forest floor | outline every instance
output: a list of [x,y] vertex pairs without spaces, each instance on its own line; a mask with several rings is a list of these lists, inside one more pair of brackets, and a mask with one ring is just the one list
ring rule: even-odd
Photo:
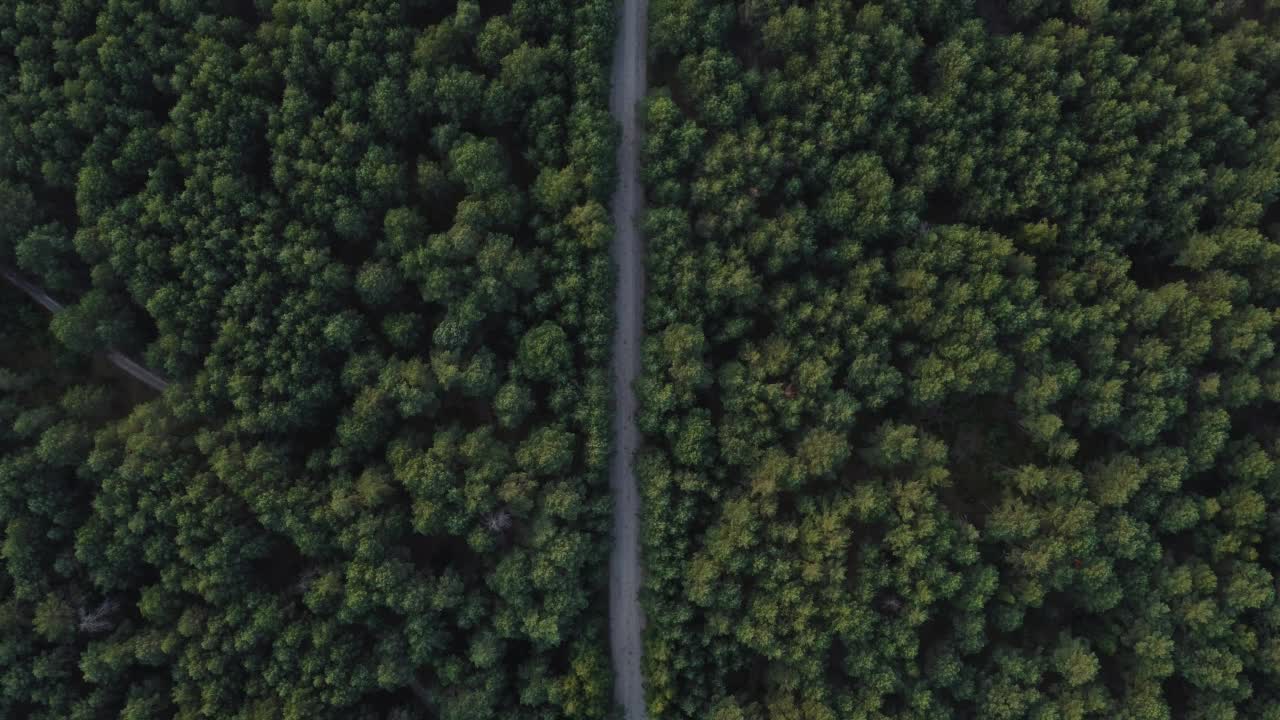
[[613,199],[613,219],[616,233],[613,250],[617,273],[615,304],[616,324],[612,350],[614,454],[610,466],[610,482],[614,500],[614,542],[610,563],[610,632],[612,661],[615,673],[615,700],[623,709],[625,720],[644,720],[646,716],[641,668],[643,619],[639,599],[642,573],[639,548],[639,499],[633,461],[639,442],[634,384],[639,371],[644,298],[644,254],[638,225],[643,202],[639,173],[639,158],[641,145],[640,104],[646,92],[646,44],[647,0],[623,0],[614,58],[610,107],[623,130],[617,156],[618,186]]

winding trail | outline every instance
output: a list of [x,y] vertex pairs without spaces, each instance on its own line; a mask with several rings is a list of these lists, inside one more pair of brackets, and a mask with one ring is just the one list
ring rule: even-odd
[[610,482],[614,500],[614,542],[610,563],[610,591],[609,614],[611,654],[615,675],[615,701],[624,711],[624,720],[643,720],[647,717],[641,671],[643,618],[639,601],[642,574],[639,547],[639,498],[633,462],[640,440],[635,418],[637,403],[633,386],[640,368],[640,346],[643,320],[644,256],[638,224],[643,204],[639,167],[641,141],[640,104],[646,92],[646,43],[648,0],[621,0],[621,13],[615,47],[610,108],[623,130],[617,153],[618,185],[612,204],[615,237],[613,252],[617,272],[615,304],[616,324],[613,342],[613,429],[614,451],[610,467]]
[[[118,368],[154,390],[163,392],[168,383],[162,377],[112,348],[106,354],[107,358]],[[63,306],[42,289],[26,280],[9,267],[0,265],[0,276],[12,285],[26,294],[51,313],[61,312]]]

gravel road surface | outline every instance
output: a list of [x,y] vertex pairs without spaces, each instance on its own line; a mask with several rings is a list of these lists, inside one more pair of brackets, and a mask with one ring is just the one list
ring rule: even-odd
[[622,0],[612,77],[611,110],[621,126],[622,134],[617,157],[619,180],[612,207],[616,233],[613,250],[617,274],[615,305],[616,325],[613,343],[613,411],[614,454],[609,470],[614,503],[614,542],[610,566],[610,632],[612,660],[615,673],[615,700],[624,710],[626,720],[643,720],[647,717],[641,671],[643,615],[638,601],[642,575],[639,548],[639,500],[633,461],[640,440],[635,421],[636,401],[633,386],[639,370],[644,296],[644,257],[641,237],[637,226],[643,201],[639,172],[641,136],[639,110],[646,91],[646,42],[647,0]]

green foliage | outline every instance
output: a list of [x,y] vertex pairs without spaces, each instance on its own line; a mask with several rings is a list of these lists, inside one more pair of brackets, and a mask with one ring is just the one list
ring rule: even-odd
[[[38,720],[184,718],[605,718],[613,711],[604,635],[607,540],[607,352],[611,323],[608,204],[614,149],[606,82],[613,32],[613,5],[602,0],[429,3],[423,0],[176,2],[0,0],[0,262],[33,279],[68,307],[51,320],[5,288],[0,297],[0,716]],[[174,381],[161,398],[108,373],[99,354],[110,347],[127,351]]]
[[1276,346],[1280,301],[1280,7],[1273,3],[881,0],[877,2],[653,0],[644,164],[648,285],[641,399],[641,472],[647,613],[646,688],[652,718],[842,718],[1138,719],[1267,717],[1280,702],[1275,666],[1280,632],[1280,552]]

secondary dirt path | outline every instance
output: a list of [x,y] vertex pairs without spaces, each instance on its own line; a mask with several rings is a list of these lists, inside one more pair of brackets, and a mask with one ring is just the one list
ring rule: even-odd
[[642,240],[637,226],[643,201],[639,172],[641,136],[639,110],[646,91],[646,46],[647,0],[622,0],[612,77],[611,111],[621,125],[622,134],[617,156],[619,182],[613,201],[613,219],[616,231],[613,251],[617,272],[615,306],[616,326],[612,349],[614,402],[613,429],[615,449],[610,468],[610,480],[614,501],[614,542],[610,566],[610,632],[612,661],[615,673],[615,700],[623,709],[625,720],[644,720],[646,716],[641,668],[643,616],[638,602],[642,575],[639,548],[639,500],[633,462],[640,438],[635,422],[636,400],[633,388],[640,366],[640,345],[643,319],[644,263]]
[[[108,350],[107,357],[114,365],[140,382],[157,391],[163,391],[167,386],[167,382],[162,377],[142,366],[118,351]],[[42,289],[24,279],[9,267],[0,266],[0,275],[13,286],[22,291],[51,313],[56,313],[62,310],[62,305],[52,298]]]

